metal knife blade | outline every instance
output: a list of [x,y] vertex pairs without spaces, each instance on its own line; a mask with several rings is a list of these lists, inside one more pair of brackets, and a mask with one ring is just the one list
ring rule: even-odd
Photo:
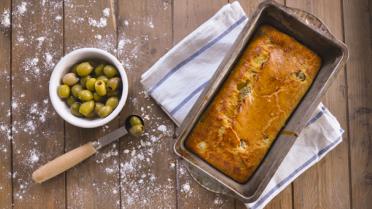
[[93,145],[95,148],[97,150],[107,145],[112,143],[114,141],[127,134],[128,132],[125,127],[124,125],[123,127],[119,128],[104,136],[98,139],[94,142],[93,141]]

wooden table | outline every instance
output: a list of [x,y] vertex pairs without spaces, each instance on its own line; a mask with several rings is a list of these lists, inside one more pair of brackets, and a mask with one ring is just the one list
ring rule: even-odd
[[[144,92],[139,82],[141,74],[174,45],[217,11],[228,0],[64,0],[42,0],[38,1],[14,0],[0,0],[0,7],[0,99],[0,208],[96,208],[100,209],[121,208],[244,208],[243,204],[230,198],[208,192],[195,183],[186,171],[184,163],[175,156],[172,150],[175,126]],[[350,55],[347,67],[339,74],[323,101],[336,116],[346,131],[342,143],[319,163],[310,169],[276,197],[266,208],[307,208],[344,209],[348,208],[363,209],[372,208],[372,15],[372,2],[367,0],[282,0],[286,5],[306,10],[321,18],[335,35],[349,45]],[[79,47],[96,47],[105,49],[114,54],[123,62],[128,74],[131,86],[127,104],[121,116],[105,127],[89,130],[74,127],[64,122],[54,111],[48,98],[48,81],[54,65],[65,54]],[[95,156],[64,174],[40,185],[34,184],[30,176],[34,169],[62,153],[119,127],[130,112],[140,114],[146,118],[147,134],[141,140],[125,137],[103,150]],[[260,0],[242,0],[241,4],[249,15],[254,9]]]

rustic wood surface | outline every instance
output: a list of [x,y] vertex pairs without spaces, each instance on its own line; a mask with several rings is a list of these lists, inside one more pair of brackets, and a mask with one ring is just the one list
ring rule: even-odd
[[[336,149],[329,153],[325,159],[316,165],[293,183],[293,204],[294,208],[337,208],[341,209],[350,207],[349,188],[348,180],[349,178],[349,170],[347,162],[348,158],[348,152],[347,115],[347,97],[345,93],[346,88],[345,81],[345,69],[338,76],[324,97],[323,102],[332,112],[338,119],[342,127],[345,127],[346,132],[343,136],[343,142]],[[338,39],[343,40],[342,21],[342,5],[340,0],[330,0],[326,1],[318,0],[314,1],[298,0],[287,0],[287,5],[293,7],[299,8],[314,14],[323,20],[330,30]],[[324,8],[333,8],[331,12]],[[340,184],[339,182],[346,182]]]
[[[1,47],[0,56],[0,85],[5,88],[0,92],[0,98],[2,98],[0,102],[0,189],[1,187],[0,196],[0,208],[6,209],[11,208],[12,200],[12,183],[11,178],[12,162],[12,158],[11,129],[10,131],[11,123],[11,81],[10,77],[11,71],[10,65],[11,59],[11,40],[10,17],[6,23],[1,24],[0,29],[0,49]],[[11,2],[10,0],[5,1],[0,1],[0,11],[4,11],[8,14],[10,14]]]
[[[0,97],[0,209],[17,208],[108,208],[229,208],[244,209],[244,205],[234,199],[207,191],[194,182],[187,172],[183,160],[177,159],[173,151],[175,125],[146,94],[140,84],[140,76],[169,49],[211,16],[229,0],[45,0],[41,1],[1,0],[0,8]],[[291,209],[309,208],[366,209],[372,208],[372,83],[372,2],[368,0],[286,0],[281,3],[311,12],[323,20],[335,36],[344,41],[349,47],[350,57],[346,67],[338,76],[323,101],[338,119],[345,130],[342,143],[319,163],[307,171],[269,203],[265,208],[276,209],[280,208]],[[95,47],[105,49],[118,57],[128,74],[130,88],[127,104],[119,117],[104,127],[88,130],[77,128],[64,122],[55,112],[48,98],[48,81],[53,67],[64,54],[81,47]],[[145,136],[140,139],[124,137],[73,169],[41,185],[31,182],[31,173],[39,166],[64,152],[106,133],[124,124],[125,119],[130,113],[144,116],[147,130]],[[249,15],[255,8],[260,0],[238,0]]]

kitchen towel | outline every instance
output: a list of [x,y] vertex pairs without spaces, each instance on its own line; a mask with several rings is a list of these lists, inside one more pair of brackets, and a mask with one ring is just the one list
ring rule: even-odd
[[[178,126],[180,125],[205,87],[231,47],[244,26],[247,22],[248,18],[238,2],[234,2],[223,7],[211,18],[182,40],[160,59],[146,72],[141,76],[141,82],[148,93],[160,106]],[[334,116],[320,103],[312,118],[302,132],[260,197],[254,202],[246,204],[247,208],[252,209],[259,209],[263,207],[290,183],[306,170],[317,162],[342,141],[342,136],[343,130]]]

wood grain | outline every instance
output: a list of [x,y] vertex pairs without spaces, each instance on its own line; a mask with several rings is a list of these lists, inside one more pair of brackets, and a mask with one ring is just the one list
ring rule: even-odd
[[31,173],[40,165],[62,153],[64,141],[63,134],[63,122],[55,113],[48,99],[48,83],[50,75],[55,63],[62,55],[63,38],[62,34],[63,22],[54,18],[63,15],[62,1],[30,1],[12,0],[12,7],[12,111],[13,145],[13,188],[14,208],[65,208],[65,186],[64,177],[60,176],[44,184],[34,184],[31,179]]
[[[346,107],[347,101],[347,97],[345,93],[345,70],[342,70],[339,74],[334,82],[327,92],[323,100],[324,103],[337,118],[341,125],[346,131],[343,137],[343,142],[335,150],[330,153],[319,163],[315,165],[294,182],[294,208],[349,208],[350,204],[349,195],[349,187],[347,183],[340,184],[339,182],[348,182],[349,175],[348,172],[348,147]],[[297,1],[291,0],[287,0],[287,6],[302,9],[311,13],[323,20],[330,30],[338,39],[342,40],[342,18],[341,1],[337,0],[323,1],[313,1],[303,0]],[[332,7],[332,12],[329,11]]]
[[206,0],[202,1],[192,0],[174,0],[173,27],[174,41],[174,45],[180,41],[186,36],[207,20],[215,14],[223,6],[228,3],[228,0]]
[[[1,100],[0,105],[0,208],[6,209],[11,208],[12,200],[12,182],[11,175],[12,169],[11,164],[12,160],[11,141],[11,73],[10,65],[11,55],[11,27],[10,23],[11,15],[11,1],[7,0],[0,2],[0,13],[4,19],[0,24],[0,85],[3,88],[0,92],[0,96]],[[6,22],[7,19],[10,22]]]
[[[292,186],[289,186],[286,188],[270,201],[265,207],[265,209],[288,209],[293,208],[292,201],[293,203],[292,196]],[[236,205],[235,208],[238,209],[246,209],[245,205],[241,202],[240,201],[236,201]]]
[[371,68],[372,64],[372,1],[364,0],[353,1],[348,0],[343,1],[344,21],[344,27],[345,41],[349,48],[349,61],[347,65],[348,103],[349,110],[348,115],[348,119],[350,131],[350,171],[351,177],[350,181],[351,185],[351,208],[366,209],[372,207],[372,122],[372,85],[371,81],[372,77],[372,72]]
[[[152,99],[145,94],[139,81],[142,74],[175,44],[206,20],[225,4],[228,0],[109,0],[51,0],[45,1],[1,0],[0,8],[0,84],[3,88],[0,92],[0,208],[192,208],[246,208],[243,204],[226,197],[206,191],[190,178],[182,162],[177,161],[172,149],[174,125]],[[344,39],[350,50],[350,57],[346,70],[341,72],[323,100],[326,105],[338,119],[345,130],[342,143],[319,163],[306,172],[270,202],[266,208],[347,208],[368,209],[372,204],[372,165],[371,117],[372,101],[371,83],[372,73],[372,4],[370,0],[298,0],[286,0],[287,5],[307,10],[321,18],[338,38]],[[88,46],[102,48],[118,56],[128,73],[130,85],[130,96],[120,117],[105,127],[87,130],[74,127],[66,123],[55,113],[48,98],[48,82],[51,70],[63,54],[77,48]],[[40,185],[32,183],[31,174],[36,168],[66,151],[109,132],[124,123],[126,116],[133,113],[144,116],[147,130],[142,138],[124,137],[74,169]],[[248,15],[253,11],[261,0],[239,0]],[[11,14],[11,27],[4,26],[4,12],[8,9]],[[109,17],[104,14],[105,8],[109,9]],[[188,183],[192,192],[186,192]],[[13,134],[13,143],[8,139]]]
[[121,193],[122,208],[176,208],[176,191],[175,156],[173,152],[173,147],[174,141],[172,137],[174,129],[173,123],[155,103],[152,99],[145,94],[140,83],[140,76],[168,50],[172,43],[172,6],[171,1],[163,0],[145,0],[141,1],[133,0],[122,0],[118,2],[118,24],[119,36],[118,55],[124,66],[129,78],[129,97],[124,111],[121,116],[121,123],[123,124],[127,116],[131,114],[141,115],[144,119],[146,131],[144,135],[138,138],[127,136],[120,140]]
[[[76,208],[103,208],[107,209],[120,208],[119,168],[118,147],[116,142],[102,149],[94,156],[67,172],[66,179],[66,190],[67,208],[75,209]],[[117,43],[114,5],[112,1],[69,0],[65,2],[64,13],[65,11],[64,40],[65,54],[75,49],[85,47],[93,47],[100,48],[115,54]],[[82,129],[65,123],[66,146],[66,151],[77,147],[87,142],[95,139],[119,127],[118,120],[114,120],[104,127],[92,129]]]

